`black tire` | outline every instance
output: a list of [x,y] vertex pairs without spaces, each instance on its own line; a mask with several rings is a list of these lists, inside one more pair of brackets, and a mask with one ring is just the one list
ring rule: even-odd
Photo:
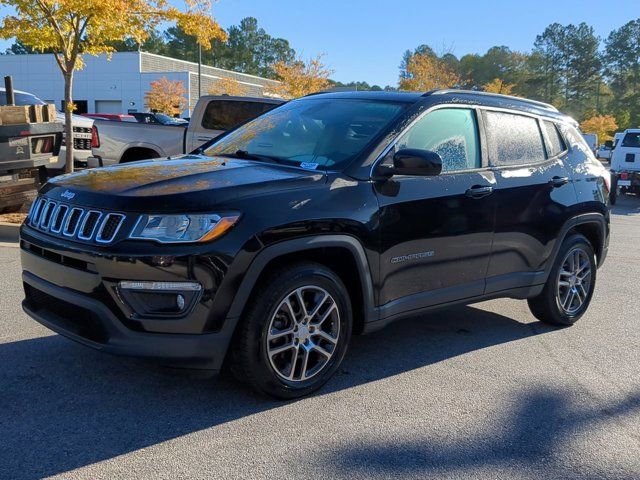
[[[539,295],[528,300],[529,307],[534,316],[543,323],[566,326],[574,324],[586,311],[589,305],[595,288],[597,267],[595,256],[592,246],[584,236],[576,234],[564,240],[543,290]],[[586,294],[580,306],[573,311],[567,311],[561,304],[559,284],[560,280],[560,273],[570,252],[575,252],[579,250],[584,253],[590,269],[590,279]],[[572,287],[562,287],[568,289],[577,288],[571,283]],[[574,301],[569,301],[569,308],[573,305]]]
[[611,189],[609,195],[610,205],[615,205],[617,200],[618,191],[618,181],[617,177],[614,173],[611,177]]
[[[347,351],[352,329],[352,312],[350,299],[346,288],[341,280],[334,272],[320,264],[308,262],[294,264],[274,271],[256,287],[251,300],[238,328],[230,353],[230,368],[236,379],[246,382],[259,392],[282,399],[290,399],[305,396],[318,389],[331,378],[341,363]],[[327,305],[334,300],[338,313],[332,313],[331,323],[337,332],[337,343],[331,345],[331,357],[323,362],[315,350],[304,349],[303,344],[292,333],[291,342],[296,342],[292,349],[289,367],[294,377],[301,365],[296,366],[299,353],[310,361],[312,357],[317,361],[318,372],[309,378],[292,380],[285,379],[271,360],[267,350],[274,345],[267,339],[272,320],[276,322],[278,312],[282,313],[282,302],[291,297],[296,289],[303,288],[322,290],[330,295]],[[313,338],[309,337],[304,345],[315,345]],[[315,338],[318,345],[324,340]],[[289,345],[289,336],[283,342]],[[316,330],[323,330],[319,325]]]

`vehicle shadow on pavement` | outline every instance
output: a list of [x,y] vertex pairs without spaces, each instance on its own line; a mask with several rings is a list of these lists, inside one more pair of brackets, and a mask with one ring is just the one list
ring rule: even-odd
[[617,201],[616,205],[611,208],[611,213],[615,215],[623,215],[627,216],[636,215],[640,215],[640,198],[636,196],[626,195],[619,195]]
[[[640,412],[640,393],[628,395],[617,403],[604,402],[598,407],[582,407],[566,392],[545,387],[529,387],[524,388],[512,402],[513,410],[504,412],[502,420],[498,416],[490,431],[478,436],[469,436],[452,431],[445,437],[453,440],[449,443],[441,436],[437,438],[425,437],[419,440],[386,442],[367,439],[351,447],[330,452],[318,460],[322,465],[330,465],[345,478],[390,478],[395,477],[426,478],[452,477],[457,478],[470,478],[486,471],[495,476],[496,469],[504,472],[504,479],[512,477],[577,479],[590,478],[639,478],[638,464],[625,465],[623,459],[609,454],[606,449],[619,444],[611,438],[604,424],[614,422],[620,425]],[[585,455],[575,448],[594,431],[607,437],[602,454]],[[629,446],[637,446],[640,439],[638,432],[628,428],[626,441]]]
[[[54,335],[0,345],[0,476],[6,478],[38,478],[58,474],[256,413],[280,407],[288,404],[259,396],[225,379],[212,380],[194,379],[187,375],[171,373],[162,368],[147,363],[104,355]],[[317,395],[323,395],[430,365],[468,352],[549,332],[555,330],[538,323],[522,323],[495,313],[471,307],[458,307],[396,323],[377,333],[355,338],[341,370]],[[372,446],[382,458],[397,454],[398,447]],[[359,461],[366,452],[353,451],[344,453],[344,462]],[[421,446],[406,445],[407,451],[417,451]],[[471,457],[479,459],[483,452],[479,450]],[[534,435],[551,433],[544,430]],[[384,362],[379,353],[384,351]]]

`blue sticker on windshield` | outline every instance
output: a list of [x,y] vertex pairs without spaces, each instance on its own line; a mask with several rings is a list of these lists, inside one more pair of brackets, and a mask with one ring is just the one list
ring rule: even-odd
[[301,168],[314,170],[317,169],[317,168],[319,164],[315,163],[307,162],[302,162],[300,165]]

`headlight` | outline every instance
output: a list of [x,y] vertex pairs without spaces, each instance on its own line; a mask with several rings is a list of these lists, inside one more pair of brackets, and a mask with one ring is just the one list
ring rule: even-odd
[[240,215],[229,215],[223,216],[215,214],[181,214],[179,215],[142,215],[139,219],[130,236],[133,239],[151,240],[161,243],[190,243],[210,241],[221,236],[238,221]]

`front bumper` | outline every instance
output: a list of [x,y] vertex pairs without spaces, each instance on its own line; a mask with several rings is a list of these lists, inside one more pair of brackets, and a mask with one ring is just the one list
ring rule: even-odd
[[[152,359],[176,367],[200,369],[220,370],[232,333],[231,321],[226,323],[226,329],[215,333],[194,335],[139,332],[128,329],[120,321],[104,304],[80,293],[48,282],[28,272],[23,272],[23,281],[27,289],[38,292],[27,297],[22,304],[24,311],[33,318],[51,330],[89,347],[112,354]],[[51,304],[47,308],[33,298],[37,295]]]
[[[81,252],[76,249],[66,250],[42,243],[28,235],[21,240],[21,256],[25,294],[23,308],[31,317],[52,330],[87,346],[112,354],[149,358],[175,367],[217,370],[221,367],[237,321],[213,311],[214,299],[220,280],[204,261],[192,256],[181,259],[177,258],[171,267],[163,267],[153,264],[148,257],[103,256]],[[126,304],[118,295],[116,287],[119,280],[197,281],[204,287],[204,294],[185,315],[173,317],[140,317],[131,314]]]

